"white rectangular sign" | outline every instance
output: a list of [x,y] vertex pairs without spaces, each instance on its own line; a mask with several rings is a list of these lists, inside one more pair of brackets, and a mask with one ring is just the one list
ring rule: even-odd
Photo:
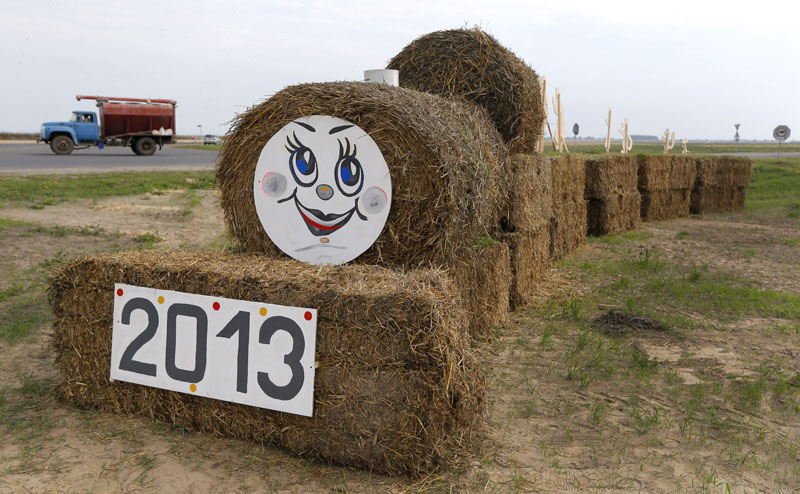
[[110,378],[153,387],[306,416],[312,416],[317,313],[315,309],[291,307],[133,286],[124,284],[115,284],[115,295]]

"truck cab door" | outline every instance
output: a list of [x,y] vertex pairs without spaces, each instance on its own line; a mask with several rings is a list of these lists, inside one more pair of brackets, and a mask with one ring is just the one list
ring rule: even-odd
[[77,137],[79,141],[86,141],[97,142],[99,135],[99,129],[96,115],[92,113],[85,113],[83,114],[78,114],[75,129]]

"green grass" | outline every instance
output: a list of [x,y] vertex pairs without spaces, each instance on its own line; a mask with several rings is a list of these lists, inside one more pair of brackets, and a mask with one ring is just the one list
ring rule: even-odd
[[57,226],[53,227],[45,226],[37,226],[29,228],[23,236],[28,236],[35,233],[46,234],[58,237],[64,237],[70,235],[93,236],[105,235],[104,228],[97,225],[89,225],[81,227],[71,227]]
[[160,236],[148,232],[144,234],[138,235],[133,238],[133,240],[137,246],[138,249],[143,250],[148,250],[154,248],[156,244],[163,240]]
[[9,297],[8,305],[0,309],[0,339],[12,344],[20,341],[26,338],[36,329],[47,321],[50,315],[49,311],[42,301],[29,296],[19,296]]
[[571,261],[572,267],[586,283],[601,283],[594,297],[608,304],[622,305],[631,312],[647,315],[654,310],[667,321],[675,315],[688,311],[704,315],[708,319],[727,321],[753,315],[796,320],[800,318],[800,295],[757,287],[746,281],[729,274],[712,271],[703,266],[685,265],[664,261],[648,249],[638,255],[617,257],[613,255],[587,264],[579,259]]
[[0,218],[0,232],[15,227],[29,224],[27,222],[9,219],[4,218]]
[[0,141],[5,140],[33,140],[37,139],[40,135],[39,133],[31,133],[9,132],[0,132]]
[[745,206],[748,211],[796,219],[800,218],[800,158],[787,158],[780,160],[753,160],[753,174],[751,183],[747,190],[747,201]]
[[0,291],[0,302],[5,301],[19,294],[23,291],[23,286],[16,284],[10,287]]
[[44,176],[0,177],[0,203],[16,203],[31,204],[34,208],[49,205],[54,205],[64,201],[79,199],[99,199],[108,197],[136,195],[158,190],[187,189],[213,189],[215,182],[213,171],[196,171],[194,172],[126,172],[102,174],[71,175],[57,176],[50,175]]
[[589,242],[597,242],[614,245],[620,245],[628,241],[642,241],[651,239],[654,233],[648,232],[632,231],[624,233],[612,235],[607,235],[596,237],[589,237]]

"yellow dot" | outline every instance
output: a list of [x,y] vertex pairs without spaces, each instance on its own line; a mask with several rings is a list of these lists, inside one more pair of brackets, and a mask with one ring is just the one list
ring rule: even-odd
[[195,392],[197,388],[196,385],[197,384],[192,383],[194,384],[190,384],[190,388],[191,392]]
[[159,296],[158,298],[158,302],[159,304],[163,304],[164,302],[164,298],[163,296]]
[[262,307],[259,312],[261,316],[266,316],[267,313],[267,309],[263,307]]

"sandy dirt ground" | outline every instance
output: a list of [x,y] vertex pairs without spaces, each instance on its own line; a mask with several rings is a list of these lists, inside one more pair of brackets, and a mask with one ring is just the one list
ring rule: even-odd
[[[662,333],[633,335],[624,345],[659,363],[656,377],[625,383],[611,379],[580,387],[569,375],[575,356],[590,359],[587,353],[570,353],[577,335],[556,325],[564,313],[551,308],[592,291],[562,269],[553,269],[543,285],[541,300],[480,347],[489,385],[489,406],[483,438],[460,467],[423,479],[396,478],[302,459],[269,446],[178,430],[142,417],[128,417],[77,409],[55,400],[52,387],[57,380],[49,339],[53,329],[46,320],[20,342],[0,342],[4,416],[0,429],[0,493],[41,492],[124,492],[197,493],[434,491],[505,492],[792,492],[800,486],[800,443],[797,412],[775,412],[769,404],[750,414],[729,406],[720,411],[718,428],[695,425],[683,405],[729,389],[714,387],[725,376],[756,377],[766,362],[776,362],[788,372],[800,373],[800,342],[796,333],[777,333],[769,328],[792,321],[750,316],[705,328],[676,327]],[[199,204],[187,207],[180,191],[135,197],[67,203],[42,209],[4,208],[0,217],[26,222],[0,231],[0,261],[6,270],[0,278],[0,291],[53,267],[58,261],[92,253],[140,247],[140,237],[149,233],[161,238],[155,249],[213,250],[228,246],[216,191],[198,191]],[[696,263],[730,273],[767,288],[800,295],[800,248],[790,240],[799,236],[795,225],[752,222],[743,214],[686,218],[641,226],[646,234],[628,246],[634,252],[651,249],[667,260],[682,261],[693,255]],[[607,245],[592,242],[573,255],[583,260],[603,255]],[[601,348],[608,341],[588,337],[586,348]],[[711,404],[702,417],[714,416]],[[71,228],[54,235],[55,227]],[[8,310],[8,302],[0,302],[0,310]],[[30,303],[42,304],[42,294]]]

